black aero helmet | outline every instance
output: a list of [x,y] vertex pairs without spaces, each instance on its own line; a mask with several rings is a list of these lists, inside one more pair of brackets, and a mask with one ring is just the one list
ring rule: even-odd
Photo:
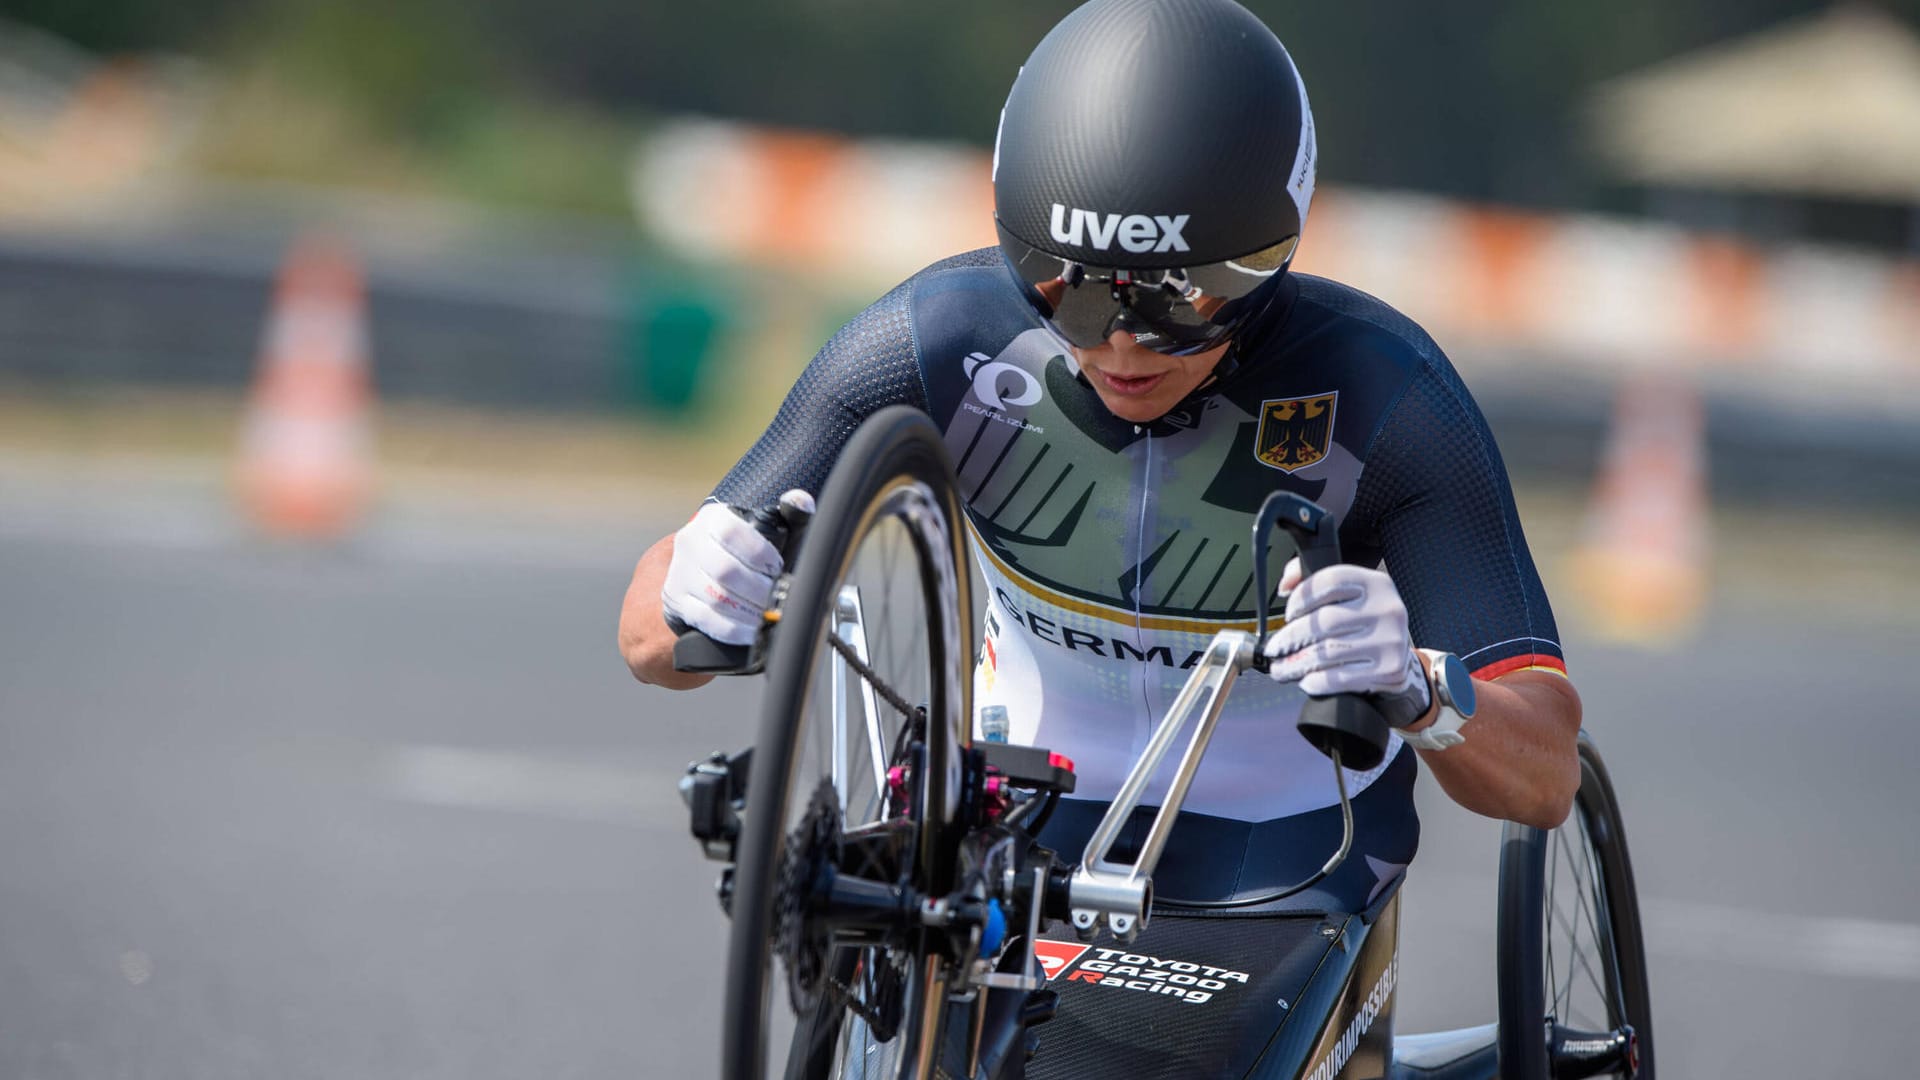
[[994,152],[995,212],[1002,252],[1016,276],[1036,292],[1036,306],[1055,328],[1076,345],[1095,346],[1116,330],[1130,331],[1143,344],[1168,353],[1199,352],[1226,338],[1262,307],[1293,256],[1312,195],[1317,154],[1311,113],[1301,78],[1280,41],[1259,19],[1231,0],[1093,0],[1069,14],[1041,41],[1017,77],[1003,112]]

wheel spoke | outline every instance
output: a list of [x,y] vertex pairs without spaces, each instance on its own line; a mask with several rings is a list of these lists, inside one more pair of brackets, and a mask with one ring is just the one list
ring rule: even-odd
[[[1550,913],[1557,924],[1567,931],[1566,981],[1555,994],[1556,1012],[1566,1019],[1564,1013],[1570,1008],[1572,987],[1580,959],[1580,936],[1575,924],[1577,912],[1569,913],[1557,899],[1559,894],[1556,889],[1556,902]],[[1564,827],[1553,832],[1553,849],[1552,858],[1556,873],[1561,863],[1561,857],[1565,856],[1570,874],[1573,870],[1572,856],[1568,850],[1565,832]]]
[[[1555,911],[1555,900],[1557,881],[1558,861],[1557,850],[1549,853],[1548,860],[1548,878],[1543,905],[1549,916],[1544,931],[1545,942],[1546,980],[1544,985],[1550,992],[1557,986],[1554,961],[1552,923],[1551,916]],[[1556,997],[1551,1003],[1550,1013],[1557,1014],[1559,1010],[1559,1003]]]
[[[1576,904],[1574,914],[1569,920],[1568,931],[1573,947],[1603,1010],[1607,1009],[1608,997],[1585,950],[1581,948],[1580,942],[1587,941],[1597,953],[1605,947],[1606,941],[1588,904],[1592,884],[1595,880],[1591,857],[1591,840],[1577,809],[1573,827],[1578,832],[1581,864],[1579,885],[1574,894]],[[1583,921],[1591,936],[1582,936],[1580,925]],[[1568,852],[1570,865],[1574,857]],[[1609,1028],[1613,1026],[1610,1022],[1604,1025]]]
[[1579,912],[1585,916],[1588,927],[1593,931],[1596,941],[1601,936],[1594,910],[1597,904],[1589,907],[1590,891],[1598,882],[1597,876],[1593,871],[1591,841],[1581,821],[1580,830],[1583,842],[1580,846],[1581,850],[1583,881],[1588,886],[1576,894]]
[[[1593,872],[1591,838],[1585,827],[1584,820],[1577,818],[1582,840],[1581,849],[1586,886],[1576,893],[1579,913],[1585,917],[1586,924],[1592,935],[1591,939],[1598,948],[1609,945],[1607,937],[1602,933],[1596,912],[1599,906],[1596,890],[1599,884],[1598,875]],[[1592,971],[1591,965],[1585,965],[1603,1006],[1609,1002],[1609,996],[1597,974]]]
[[1577,938],[1570,921],[1562,910],[1555,907],[1549,910],[1549,924],[1546,931],[1551,936],[1556,928],[1566,929],[1570,954],[1567,958],[1566,979],[1564,984],[1549,983],[1548,989],[1552,992],[1553,1013],[1560,1017],[1567,1007],[1577,966],[1575,962],[1580,959]]
[[[1571,957],[1568,965],[1566,982],[1555,995],[1555,1006],[1569,1009],[1562,1022],[1576,1019],[1570,1008],[1575,975],[1584,970],[1600,1001],[1605,1004],[1607,996],[1584,950],[1579,947],[1577,926],[1560,912],[1554,911],[1554,922],[1566,931],[1569,937]],[[1610,1021],[1605,1027],[1613,1026]]]
[[1586,828],[1583,818],[1581,825],[1584,840],[1583,851],[1588,858],[1589,874],[1588,898],[1591,904],[1590,924],[1594,926],[1595,940],[1599,944],[1608,990],[1602,991],[1601,996],[1606,1003],[1609,1027],[1624,1022],[1624,991],[1615,955],[1616,946],[1611,929],[1613,925],[1606,880],[1591,861],[1595,850],[1591,834]]

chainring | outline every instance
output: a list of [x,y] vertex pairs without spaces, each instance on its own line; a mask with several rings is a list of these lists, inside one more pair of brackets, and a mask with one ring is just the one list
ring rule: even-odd
[[841,837],[841,813],[838,798],[830,781],[824,778],[810,796],[799,823],[788,834],[784,848],[774,912],[773,951],[785,962],[792,1005],[796,1015],[804,1015],[817,1005],[825,974],[825,955],[831,943],[826,929],[806,917],[823,869],[838,862]]

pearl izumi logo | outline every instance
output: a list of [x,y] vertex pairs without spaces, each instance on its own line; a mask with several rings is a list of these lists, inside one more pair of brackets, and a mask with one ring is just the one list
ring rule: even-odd
[[963,361],[963,369],[971,380],[974,393],[983,405],[996,410],[1033,405],[1041,400],[1042,394],[1040,383],[1031,373],[1010,363],[993,359],[980,352],[972,352]]
[[1060,243],[1103,251],[1110,250],[1116,239],[1124,250],[1133,253],[1184,251],[1191,250],[1181,234],[1191,215],[1103,214],[1053,203],[1051,214],[1051,236]]

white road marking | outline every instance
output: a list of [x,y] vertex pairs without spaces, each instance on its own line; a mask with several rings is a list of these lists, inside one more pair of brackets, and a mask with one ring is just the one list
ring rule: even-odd
[[398,800],[436,806],[508,812],[641,827],[680,826],[684,812],[672,785],[655,772],[619,766],[518,753],[443,746],[399,746],[383,750],[377,762],[376,781],[384,796]]
[[[1646,947],[1650,956],[1717,961],[1749,967],[1837,977],[1920,983],[1920,924],[1836,915],[1790,914],[1736,906],[1641,895],[1639,899]],[[1497,891],[1495,879],[1475,875],[1422,872],[1417,861],[1407,884],[1409,910],[1416,920],[1433,916],[1423,905],[1430,904],[1463,916],[1441,920],[1451,927],[1493,934],[1493,904]]]

